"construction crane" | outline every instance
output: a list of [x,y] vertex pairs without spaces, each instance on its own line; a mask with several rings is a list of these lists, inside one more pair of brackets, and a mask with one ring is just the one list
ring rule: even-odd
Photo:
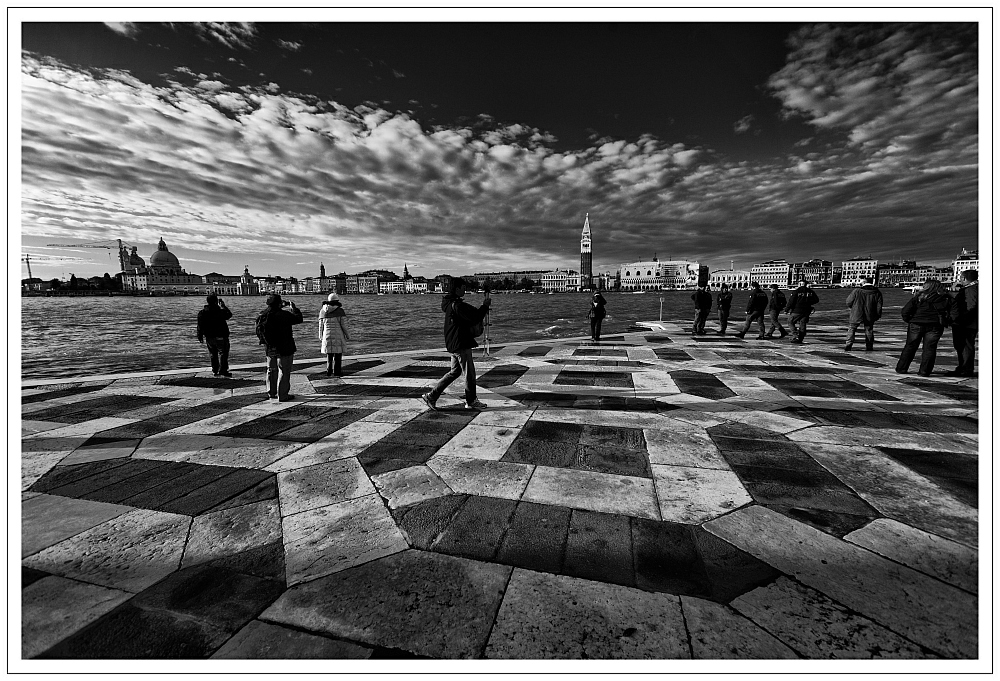
[[123,272],[127,271],[128,254],[127,250],[131,245],[119,239],[106,241],[77,244],[46,244],[50,247],[79,248],[99,248],[114,249],[113,244],[117,243],[118,252],[120,264],[120,271]]
[[29,283],[32,278],[33,279],[30,267],[30,254],[26,253],[22,259],[22,261],[26,263],[27,267]]

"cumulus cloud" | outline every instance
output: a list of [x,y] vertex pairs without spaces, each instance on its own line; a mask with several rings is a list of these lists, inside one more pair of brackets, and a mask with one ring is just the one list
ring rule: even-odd
[[125,37],[131,38],[135,38],[139,31],[138,26],[133,22],[103,22],[107,27],[119,34]]
[[734,130],[736,134],[740,134],[748,132],[751,129],[754,118],[752,115],[747,115],[740,119],[734,123]]
[[[977,142],[960,115],[969,108],[961,94],[954,95],[950,150],[912,143],[924,124],[912,123],[904,135],[897,120],[877,111],[863,117],[850,102],[841,144],[764,163],[729,159],[712,150],[643,136],[635,140],[596,139],[583,148],[557,152],[546,134],[522,123],[501,124],[486,114],[462,125],[428,129],[410,115],[390,112],[373,103],[350,109],[338,103],[281,91],[276,85],[209,88],[170,82],[157,86],[109,72],[82,71],[56,61],[22,56],[22,233],[55,239],[93,240],[119,236],[133,243],[155,243],[162,233],[178,246],[212,252],[285,253],[299,257],[335,252],[342,262],[403,261],[420,254],[460,271],[574,261],[584,212],[591,213],[597,263],[615,263],[657,251],[728,263],[728,259],[850,257],[842,248],[895,252],[904,240],[917,258],[976,233],[978,168],[961,150],[974,150]],[[874,132],[886,145],[858,143],[849,136],[857,126]],[[797,91],[787,70],[775,78],[776,93]],[[807,50],[809,35],[801,34],[795,55]],[[962,83],[960,58],[952,79]],[[922,67],[936,72],[939,62]]]
[[392,72],[395,78],[399,79],[407,77],[403,73],[393,69]]
[[278,38],[277,42],[278,46],[288,51],[297,52],[301,50],[303,43],[299,42],[291,41],[286,41]]
[[257,32],[256,28],[252,22],[193,22],[191,25],[204,40],[214,40],[231,49],[250,49],[253,40]]

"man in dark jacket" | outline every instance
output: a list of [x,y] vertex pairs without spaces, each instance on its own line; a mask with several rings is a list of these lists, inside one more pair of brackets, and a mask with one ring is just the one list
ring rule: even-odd
[[813,308],[819,301],[817,294],[809,288],[806,280],[799,280],[798,285],[789,298],[788,307],[790,325],[793,329],[794,334],[791,343],[802,343],[806,335],[807,324]]
[[779,339],[788,335],[787,331],[780,323],[779,316],[786,304],[786,299],[777,284],[772,284],[770,293],[768,306],[766,310],[770,319],[770,328],[764,337],[771,340],[776,329],[779,331]]
[[200,343],[206,344],[211,356],[211,363],[214,376],[232,377],[228,367],[228,359],[230,348],[228,321],[232,316],[232,312],[224,305],[226,304],[213,293],[207,296],[206,300],[207,304],[197,315],[197,338]]
[[705,324],[711,309],[712,303],[712,298],[711,294],[707,292],[706,287],[700,285],[692,296],[695,308],[695,317],[692,335],[706,335]]
[[451,367],[430,392],[421,396],[430,409],[436,409],[436,401],[448,386],[462,374],[465,378],[465,409],[485,409],[487,405],[476,399],[476,375],[472,353],[472,349],[478,346],[472,331],[473,327],[482,322],[490,308],[491,300],[487,297],[478,309],[462,300],[465,294],[465,281],[457,278],[452,280],[451,292],[442,299],[441,308],[445,315],[444,324],[444,332],[446,348],[451,355]]
[[720,326],[719,335],[725,335],[732,302],[732,294],[727,284],[723,283],[720,291],[717,296],[717,305],[718,309]]
[[872,351],[874,342],[874,323],[881,317],[883,305],[883,297],[881,293],[874,285],[873,277],[866,277],[864,285],[853,290],[846,300],[846,304],[850,311],[848,326],[848,333],[844,349],[846,351],[850,351],[853,345],[857,329],[860,325],[864,326],[866,351]]
[[265,349],[268,363],[267,374],[267,393],[270,398],[276,398],[282,402],[291,400],[294,396],[290,394],[290,376],[293,364],[293,356],[296,350],[292,326],[303,322],[303,315],[294,302],[290,302],[291,311],[281,309],[290,303],[282,301],[280,294],[270,294],[266,301],[267,307],[258,318],[264,325]]
[[955,298],[955,318],[952,325],[953,341],[958,357],[958,367],[954,370],[945,375],[970,377],[974,375],[976,346],[976,339],[978,332],[978,270],[965,270],[962,275],[959,283],[960,289]]
[[895,369],[896,373],[906,374],[918,347],[923,343],[918,374],[923,377],[930,377],[936,360],[936,349],[944,328],[943,320],[954,318],[955,314],[954,300],[946,291],[943,285],[937,279],[927,279],[920,290],[902,308],[901,315],[907,326],[907,338]]
[[746,311],[747,316],[743,329],[734,336],[742,339],[745,335],[754,321],[756,321],[759,327],[759,332],[758,339],[764,339],[764,314],[769,302],[768,296],[761,288],[759,283],[755,282],[751,282],[751,287],[750,296],[747,304]]

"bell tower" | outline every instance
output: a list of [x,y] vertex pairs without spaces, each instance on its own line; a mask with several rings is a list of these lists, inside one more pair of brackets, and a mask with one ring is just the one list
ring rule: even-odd
[[591,229],[589,221],[589,212],[586,215],[582,233],[580,250],[581,256],[580,264],[581,286],[582,289],[588,289],[592,288],[592,262]]

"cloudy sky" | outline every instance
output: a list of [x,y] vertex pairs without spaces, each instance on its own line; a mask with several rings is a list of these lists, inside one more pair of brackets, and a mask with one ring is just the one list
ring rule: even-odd
[[715,269],[776,258],[840,260],[860,255],[946,263],[962,248],[979,246],[979,27],[974,23],[504,23],[26,23],[21,26],[21,253],[31,252],[35,276],[90,276],[117,269],[107,250],[47,247],[122,238],[147,259],[161,236],[189,272],[253,273],[304,276],[317,273],[320,260],[330,273],[380,267],[427,276],[519,268],[579,267],[579,238],[585,214],[591,214],[596,270],[613,270],[624,261],[650,257],[695,259]]

